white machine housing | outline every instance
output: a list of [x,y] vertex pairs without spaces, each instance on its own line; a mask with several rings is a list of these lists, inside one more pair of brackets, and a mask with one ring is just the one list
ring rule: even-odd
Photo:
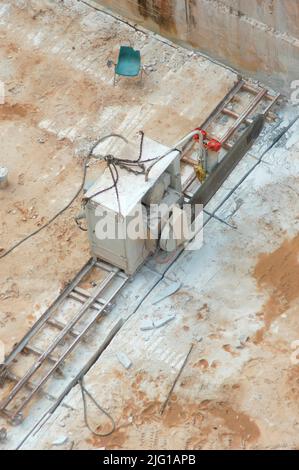
[[[152,226],[149,226],[149,208],[151,204],[166,204],[170,208],[181,200],[181,187],[180,154],[178,150],[173,150],[152,167],[147,182],[143,173],[139,175],[129,172],[124,168],[117,166],[119,174],[119,180],[117,185],[120,204],[120,209],[118,202],[115,189],[113,188],[94,196],[98,191],[110,187],[113,183],[108,167],[97,181],[89,188],[85,196],[88,200],[85,208],[91,252],[93,256],[104,260],[123,270],[129,275],[133,274],[156,248],[158,243],[158,239],[153,240],[150,235]],[[144,159],[164,155],[169,149],[163,145],[145,137],[144,142]],[[138,239],[133,239],[127,235],[128,226],[140,211],[142,206],[142,214],[140,219],[144,229],[145,237]],[[109,227],[107,235],[103,237],[102,232],[104,216]],[[110,230],[115,225],[115,234]],[[161,233],[161,227],[156,231]],[[116,235],[122,234],[122,238]]]

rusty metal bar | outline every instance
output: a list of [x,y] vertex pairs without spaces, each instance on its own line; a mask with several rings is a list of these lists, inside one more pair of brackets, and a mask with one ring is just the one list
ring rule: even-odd
[[[237,113],[227,108],[223,108],[222,113],[233,118],[238,119],[240,118],[240,115]],[[250,119],[246,118],[245,120],[244,118],[244,122],[249,125],[252,123],[252,119]]]
[[255,109],[267,92],[267,90],[265,89],[261,89],[261,91],[257,94],[255,98],[248,106],[239,117],[232,126],[221,139],[221,143],[225,143],[228,141],[238,128],[244,121],[251,112]]
[[[247,83],[245,82],[243,86],[242,85],[243,90],[248,91],[248,92],[256,95],[260,93],[260,88],[255,88],[251,86]],[[265,96],[265,99],[270,100],[272,100],[276,98],[268,94],[268,90]]]

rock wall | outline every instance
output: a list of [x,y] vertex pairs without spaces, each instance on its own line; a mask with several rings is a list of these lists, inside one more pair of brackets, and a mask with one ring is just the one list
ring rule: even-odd
[[299,0],[140,0],[93,0],[117,13],[173,40],[199,50],[218,60],[239,70],[246,74],[259,79],[285,94],[290,95],[292,81],[299,80]]

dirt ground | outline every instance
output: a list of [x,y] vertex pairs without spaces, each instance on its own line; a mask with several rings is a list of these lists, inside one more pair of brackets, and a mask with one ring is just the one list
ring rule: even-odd
[[[298,394],[299,368],[292,342],[299,339],[298,314],[299,279],[298,200],[296,173],[299,152],[297,140],[291,136],[292,145],[278,148],[276,160],[264,165],[260,184],[253,196],[246,193],[259,179],[255,179],[246,187],[245,197],[236,195],[224,216],[229,221],[235,217],[240,227],[236,234],[214,220],[201,256],[188,254],[174,266],[174,272],[184,285],[169,302],[157,307],[146,303],[132,318],[87,376],[86,382],[102,405],[112,412],[117,424],[116,432],[106,438],[97,438],[88,431],[82,419],[82,404],[78,387],[74,388],[68,398],[73,411],[60,407],[41,431],[24,447],[53,448],[56,436],[68,435],[65,448],[160,448],[200,449],[215,448],[299,448],[298,430],[299,426]],[[98,138],[112,132],[120,133],[133,141],[141,128],[150,137],[166,145],[172,144],[202,122],[229,90],[237,78],[234,73],[190,52],[174,47],[75,1],[53,2],[42,0],[1,2],[0,3],[0,78],[5,84],[6,100],[0,107],[1,165],[9,168],[9,187],[0,192],[0,255],[16,242],[42,225],[67,204],[82,182],[82,159]],[[79,199],[48,228],[0,260],[0,336],[8,353],[90,256],[86,234],[77,228],[73,217],[80,211],[81,203]],[[129,43],[140,49],[148,71],[142,86],[136,81],[121,80],[114,88],[112,69],[107,67],[107,60],[116,57],[119,45]],[[147,315],[162,315],[163,311],[176,312],[176,320],[164,329],[148,337],[140,335],[140,321]],[[191,341],[195,344],[190,361],[162,417],[160,409]],[[127,352],[133,360],[133,367],[127,372],[114,357],[118,350]],[[94,413],[101,431],[109,426]],[[94,175],[103,170],[99,164],[91,169]],[[255,162],[257,155],[253,154],[245,164]],[[173,366],[163,358],[169,352]],[[244,203],[253,208],[242,213]],[[162,350],[152,344],[162,341]],[[265,213],[259,213],[264,203]],[[152,348],[148,356],[145,348]]]
[[[10,2],[0,1],[0,64],[0,79],[5,83],[6,101],[0,108],[1,149],[1,165],[9,168],[9,188],[1,193],[0,217],[1,225],[0,247],[1,253],[43,224],[67,204],[82,182],[82,159],[98,138],[112,132],[120,132],[129,138],[142,128],[151,138],[163,139],[163,143],[173,143],[200,122],[213,108],[229,88],[235,78],[233,74],[200,58],[190,57],[187,52],[156,42],[159,52],[150,49],[152,38],[123,25],[119,28],[118,22],[76,2],[53,2],[42,1]],[[5,338],[7,353],[89,257],[87,237],[77,227],[73,219],[80,210],[80,198],[75,204],[48,228],[0,261],[1,337]],[[106,66],[107,60],[115,57],[120,44],[132,41],[144,51],[145,64],[153,64],[142,88],[136,81],[123,80],[113,88],[113,71]],[[194,92],[198,83],[201,87],[199,96],[210,94],[213,85],[201,79],[208,69],[215,79],[213,95],[200,106],[188,102],[185,84],[179,78],[179,71],[185,63],[189,73],[186,79]]]

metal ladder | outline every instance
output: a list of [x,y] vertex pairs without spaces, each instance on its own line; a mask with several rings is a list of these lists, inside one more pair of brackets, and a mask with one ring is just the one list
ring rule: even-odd
[[[252,122],[251,115],[257,110],[258,106],[262,106],[261,114],[267,116],[279,98],[281,94],[270,95],[267,89],[259,86],[254,86],[240,78],[232,88],[204,122],[199,127],[205,130],[209,139],[214,139],[220,142],[225,150],[230,150],[233,145],[232,140],[234,136],[240,129],[242,125],[250,125]],[[222,136],[218,136],[213,132],[213,128],[224,115],[236,120],[228,130],[227,128]],[[247,106],[240,112],[233,111],[229,106],[233,107],[232,103],[237,100],[239,95],[245,92],[252,96]],[[196,160],[186,155],[191,153],[194,145],[193,141],[187,143],[183,149],[181,156],[181,161],[189,166],[193,166],[197,164]],[[192,174],[184,184],[183,191],[187,199],[191,197],[194,183],[199,183],[195,174]]]
[[[62,368],[65,360],[96,322],[111,309],[111,302],[129,279],[121,270],[96,259],[90,259],[54,302],[37,321],[9,355],[0,370],[0,381],[3,385],[8,381],[13,382],[14,386],[0,404],[0,413],[13,424],[19,424],[24,420],[23,412],[25,408],[53,375],[55,371]],[[60,322],[55,317],[67,299],[72,299],[78,305],[78,309],[67,323]],[[79,283],[94,270],[98,270],[105,273],[105,277],[90,291],[80,288]],[[49,333],[49,329],[56,330],[56,336],[44,351],[34,345],[34,341],[41,332],[46,329]],[[16,363],[20,364],[28,354],[35,359],[33,364],[28,368],[22,377],[17,376],[12,370]],[[61,345],[67,344],[66,348],[59,352]],[[33,381],[31,379],[37,376],[39,371],[38,379]],[[20,398],[20,394],[25,391],[25,395]],[[42,371],[43,367],[47,370]]]

